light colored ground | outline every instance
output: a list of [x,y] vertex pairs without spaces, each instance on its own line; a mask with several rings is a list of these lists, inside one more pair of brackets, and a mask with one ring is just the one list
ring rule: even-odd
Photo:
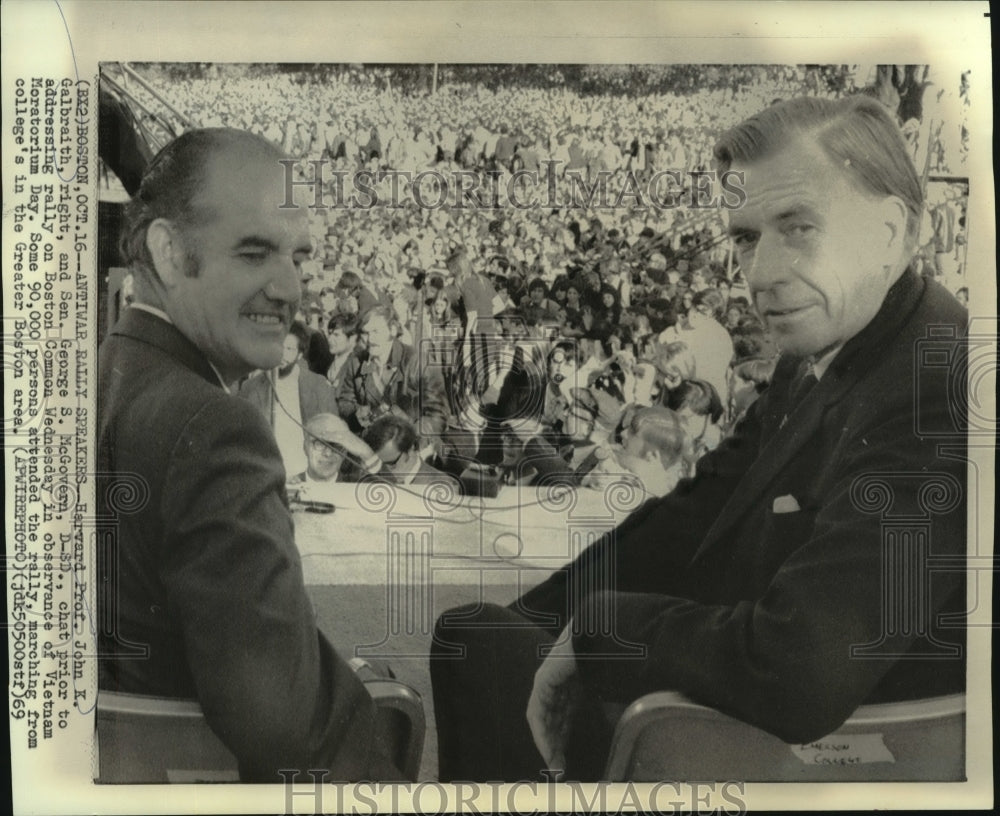
[[376,657],[388,661],[397,677],[412,687],[422,696],[428,725],[419,779],[437,779],[437,746],[428,658],[434,621],[448,608],[478,600],[506,604],[561,566],[632,508],[635,502],[583,491],[577,496],[528,495],[515,488],[493,500],[460,500],[455,506],[435,505],[416,496],[378,491],[366,493],[344,484],[330,497],[338,508],[330,515],[295,512],[297,544],[303,557],[303,571],[319,624],[343,656]]

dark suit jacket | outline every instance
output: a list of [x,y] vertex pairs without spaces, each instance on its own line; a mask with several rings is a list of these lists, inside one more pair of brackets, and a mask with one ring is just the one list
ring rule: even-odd
[[[315,415],[321,413],[331,413],[339,416],[337,393],[326,378],[307,369],[303,361],[299,362],[298,382],[300,421],[304,425]],[[273,373],[260,371],[248,379],[239,387],[239,394],[257,406],[269,424],[273,427],[274,413],[282,409],[276,405],[274,392],[270,379]]]
[[458,482],[452,475],[438,469],[425,461],[421,461],[419,465],[416,473],[410,484],[424,486],[434,484],[448,484],[452,485],[454,491],[454,495],[460,495],[461,491]]
[[237,757],[242,780],[280,783],[279,768],[327,768],[334,779],[400,778],[374,740],[374,704],[355,675],[318,630],[305,588],[284,487],[284,468],[272,433],[260,412],[247,401],[226,394],[202,354],[170,324],[144,311],[128,310],[99,351],[98,508],[101,520],[99,552],[100,687],[127,692],[198,700],[212,729]]
[[[834,731],[861,703],[932,696],[964,689],[964,559],[966,548],[964,425],[951,414],[965,403],[948,389],[965,388],[964,342],[967,314],[943,288],[908,271],[891,290],[874,321],[845,345],[817,385],[793,411],[789,399],[798,360],[782,359],[771,385],[729,439],[699,462],[696,475],[664,498],[650,500],[566,568],[515,602],[515,608],[550,614],[549,628],[556,632],[573,615],[580,674],[593,693],[607,700],[628,701],[652,690],[675,689],[794,742],[814,739]],[[936,358],[921,351],[931,326],[938,334]],[[581,625],[611,615],[614,632]],[[909,591],[893,595],[887,575]],[[902,580],[907,558],[916,570]],[[933,569],[919,560],[929,554]]]

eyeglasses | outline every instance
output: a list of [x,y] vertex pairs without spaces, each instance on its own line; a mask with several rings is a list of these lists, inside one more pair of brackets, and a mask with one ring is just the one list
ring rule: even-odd
[[317,437],[313,437],[310,441],[310,445],[313,451],[320,452],[324,452],[330,455],[336,455],[343,456],[345,453],[345,449],[337,443],[321,439]]

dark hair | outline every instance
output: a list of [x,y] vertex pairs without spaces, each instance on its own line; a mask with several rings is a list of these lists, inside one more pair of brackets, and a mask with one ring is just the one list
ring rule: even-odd
[[297,341],[300,353],[305,354],[309,346],[310,336],[309,331],[304,324],[296,320],[290,325],[288,334],[295,336]]
[[[203,189],[208,159],[218,152],[237,147],[252,147],[259,151],[270,153],[277,158],[285,156],[279,148],[263,138],[242,130],[226,128],[208,128],[187,131],[163,147],[146,168],[139,188],[125,209],[125,223],[120,244],[123,259],[134,271],[144,275],[153,274],[153,262],[146,244],[147,229],[152,222],[161,218],[171,221],[183,229],[205,221],[213,215],[194,205],[194,199]],[[190,276],[197,275],[197,262],[189,251],[185,272]]]
[[359,326],[356,316],[342,313],[335,313],[327,322],[326,330],[328,334],[331,333],[337,329],[341,329],[343,333],[347,338],[358,334]]
[[629,430],[646,444],[661,454],[662,463],[665,469],[676,460],[682,450],[684,438],[684,430],[677,415],[671,410],[662,406],[641,407],[632,415],[628,424]]
[[529,294],[536,290],[541,289],[546,297],[548,296],[548,286],[542,278],[536,276],[527,286]]
[[668,393],[667,406],[671,409],[677,411],[686,407],[698,416],[710,416],[712,423],[718,422],[723,412],[722,402],[714,386],[704,380],[694,379],[686,379]]
[[388,442],[394,442],[398,450],[403,454],[410,452],[414,447],[418,438],[415,426],[407,419],[394,414],[386,414],[375,419],[362,435],[364,440],[376,453]]
[[346,290],[353,294],[359,291],[362,286],[362,282],[360,276],[353,271],[347,270],[342,273],[336,285],[335,289],[339,291]]
[[692,300],[692,308],[696,308],[701,305],[707,306],[711,311],[713,317],[717,320],[721,318],[724,312],[725,302],[724,296],[716,289],[709,288],[695,293]]
[[650,326],[653,333],[658,334],[668,328],[675,325],[677,321],[677,312],[673,304],[668,300],[664,298],[653,298],[647,302],[645,310],[650,322]]
[[839,167],[861,189],[877,196],[896,196],[903,201],[908,211],[907,238],[915,240],[922,216],[923,196],[919,178],[899,129],[889,112],[880,102],[861,94],[836,100],[802,97],[778,103],[751,117],[722,135],[714,150],[719,172],[725,172],[735,163],[750,163],[768,158],[797,136],[813,136],[834,165]]
[[731,333],[734,350],[734,360],[738,362],[750,358],[763,357],[767,343],[766,329],[755,319],[749,320],[741,319],[740,323]]

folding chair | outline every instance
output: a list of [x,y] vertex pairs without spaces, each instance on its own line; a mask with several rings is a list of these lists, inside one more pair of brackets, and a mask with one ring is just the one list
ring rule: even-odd
[[[98,695],[96,725],[99,762],[98,783],[156,783],[238,782],[237,759],[210,729],[197,701],[170,699],[100,690]],[[415,781],[419,770],[425,733],[425,717],[420,695],[407,685],[392,679],[376,679],[364,684],[377,704],[381,734],[389,735],[392,741],[390,756],[407,778]]]
[[677,692],[658,692],[644,696],[630,705],[618,721],[604,777],[612,781],[682,781],[695,779],[705,781],[962,781],[965,777],[965,696],[961,694],[921,700],[861,706],[833,735],[803,745],[787,744],[777,737],[713,709],[694,703]]

